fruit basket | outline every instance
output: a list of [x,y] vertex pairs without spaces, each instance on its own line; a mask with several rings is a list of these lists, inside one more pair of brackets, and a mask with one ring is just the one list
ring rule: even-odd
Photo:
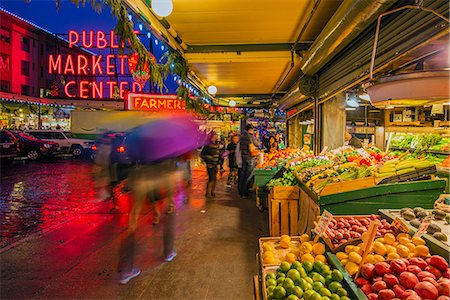
[[[345,278],[343,273],[339,270],[333,268],[320,262],[314,263],[307,262],[303,263],[296,261],[291,264],[285,262],[278,266],[263,267],[262,272],[262,287],[263,299],[267,300],[272,299],[325,299],[323,297],[334,299],[338,298],[343,300],[358,299],[365,299],[354,297],[354,292],[350,289],[351,281],[350,277]],[[288,298],[288,294],[297,296]],[[274,295],[272,297],[268,296],[270,292]]]
[[[379,216],[373,215],[356,215],[352,216],[333,216],[333,219],[322,239],[330,250],[334,253],[343,251],[347,245],[355,245],[361,243],[361,236],[366,232],[371,221],[379,218]],[[382,236],[388,232],[394,232],[390,224],[386,221],[381,220],[381,223],[377,233],[377,237]]]

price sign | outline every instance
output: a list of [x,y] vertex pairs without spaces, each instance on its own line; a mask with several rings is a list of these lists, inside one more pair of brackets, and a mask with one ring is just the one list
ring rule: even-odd
[[399,217],[395,217],[391,225],[395,228],[403,232],[407,233],[409,232],[409,228],[408,227]]
[[422,237],[422,235],[426,232],[428,228],[431,223],[431,216],[429,216],[424,219],[419,227],[418,231],[414,234],[414,237]]
[[360,155],[361,154],[362,157],[366,159],[370,159],[370,156],[366,150],[362,148],[358,148],[360,149],[357,149],[357,151]]
[[323,234],[327,229],[333,217],[332,214],[325,210],[321,216],[321,217],[317,225],[314,229],[314,232],[319,236]]
[[[362,259],[359,266],[359,270],[360,270],[362,265],[364,264],[369,253],[373,243],[376,236],[377,230],[380,224],[380,220],[373,220],[369,225],[366,238],[362,247],[363,251]],[[354,279],[358,278],[359,274],[360,271],[358,271]]]

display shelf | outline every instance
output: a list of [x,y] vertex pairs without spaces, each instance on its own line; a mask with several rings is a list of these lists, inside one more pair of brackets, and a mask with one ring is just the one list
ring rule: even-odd
[[[428,247],[429,247],[431,253],[439,255],[443,257],[449,257],[450,249],[450,248],[449,244],[444,243],[436,239],[432,236],[426,233],[423,236],[423,238],[426,242]],[[398,212],[398,210],[394,210],[382,209],[383,210],[379,210],[379,215],[383,218],[391,222],[394,220],[395,216],[394,212]],[[409,234],[413,236],[417,231],[418,229],[408,224]]]

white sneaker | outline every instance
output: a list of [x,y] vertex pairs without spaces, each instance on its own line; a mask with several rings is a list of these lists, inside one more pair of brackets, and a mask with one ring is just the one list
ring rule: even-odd
[[141,271],[139,268],[133,268],[131,272],[126,274],[122,273],[119,280],[119,283],[123,284],[127,284],[130,280],[140,275]]

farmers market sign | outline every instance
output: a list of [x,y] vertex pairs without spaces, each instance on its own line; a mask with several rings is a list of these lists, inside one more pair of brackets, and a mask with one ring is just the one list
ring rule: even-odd
[[184,111],[186,108],[185,101],[180,100],[177,95],[159,95],[136,93],[130,93],[128,96],[127,106],[126,106],[128,110],[154,111]]

